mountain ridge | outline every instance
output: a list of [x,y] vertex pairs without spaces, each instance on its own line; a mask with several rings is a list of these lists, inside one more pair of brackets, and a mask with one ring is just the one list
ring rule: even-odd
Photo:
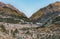
[[14,11],[15,9],[15,12],[19,15],[20,13],[22,17],[23,14],[26,18],[26,15],[22,12],[17,9],[13,6],[9,4],[6,4],[2,2],[0,2],[0,8],[4,9],[2,8],[8,8]]
[[20,11],[16,8],[13,6],[9,4],[6,4],[2,2],[0,2],[0,23],[1,21],[5,22],[3,21],[7,22],[11,23],[9,22],[14,23],[16,22],[17,23],[22,21],[20,20],[27,21],[28,18],[27,17],[24,13]]
[[[40,9],[31,16],[30,19],[33,20],[37,19],[42,16],[42,15],[47,13],[47,12],[59,11],[60,9],[59,10],[60,4],[60,2],[55,2],[53,3],[52,3],[45,7]],[[55,9],[51,9],[54,7],[55,5]],[[45,11],[46,13],[44,13]],[[50,8],[50,9],[49,10],[49,8]],[[54,11],[52,11],[52,10],[53,10]]]

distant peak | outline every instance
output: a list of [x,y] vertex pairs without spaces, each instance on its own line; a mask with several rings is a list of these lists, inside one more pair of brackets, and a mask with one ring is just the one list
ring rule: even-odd
[[0,1],[0,5],[5,5],[5,3],[1,2]]
[[0,6],[2,6],[2,7],[6,5],[5,3],[1,2],[0,1]]
[[60,2],[57,2],[53,3],[53,5],[58,6],[60,6]]
[[60,3],[58,0],[57,2],[54,3]]
[[2,2],[0,2],[0,4],[5,4]]

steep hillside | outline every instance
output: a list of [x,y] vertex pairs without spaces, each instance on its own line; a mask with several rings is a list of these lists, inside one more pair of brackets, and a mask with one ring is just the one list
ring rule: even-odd
[[21,20],[26,20],[27,18],[25,14],[21,12],[13,6],[9,4],[6,4],[2,2],[0,2],[0,21],[3,20],[1,18],[5,19],[4,22],[5,20],[6,22],[6,18],[9,19],[8,21],[10,21],[11,18],[12,20],[12,22],[14,18],[16,20],[23,19]]
[[59,12],[60,12],[60,2],[56,2],[54,3],[53,3],[43,8],[42,8],[35,13],[29,18],[32,20],[37,20],[39,18],[45,17],[43,16],[46,15],[48,13]]
[[0,13],[3,12],[5,12],[1,14],[12,15],[21,16],[26,17],[25,14],[24,14],[17,9],[11,5],[9,4],[5,4],[1,2],[0,3]]

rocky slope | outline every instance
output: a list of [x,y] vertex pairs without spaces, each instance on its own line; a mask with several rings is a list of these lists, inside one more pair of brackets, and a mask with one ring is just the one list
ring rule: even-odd
[[1,2],[0,3],[0,11],[2,12],[6,12],[1,14],[12,15],[21,16],[26,17],[24,13],[21,12],[17,9],[11,5],[9,4],[5,4]]
[[[49,5],[37,11],[37,12],[33,14],[30,18],[34,24],[39,24],[39,26],[48,26],[53,23],[57,21],[60,21],[59,19],[59,16],[60,16],[60,2],[56,2]],[[58,18],[56,19],[56,18]],[[54,21],[54,20],[56,20]],[[57,20],[58,19],[58,20]]]
[[6,19],[12,19],[14,22],[14,19],[19,20],[19,19],[26,20],[27,18],[25,14],[21,12],[13,6],[9,4],[6,4],[2,2],[0,2],[0,22],[2,19],[1,18],[5,19],[6,22]]
[[56,2],[54,3],[53,3],[43,8],[42,8],[35,13],[29,18],[32,20],[36,20],[40,19],[44,17],[45,18],[44,16],[46,16],[47,19],[48,16],[46,15],[52,14],[50,13],[55,13],[56,11],[56,13],[60,12],[60,2]]
[[[25,19],[29,21],[29,19],[26,19],[26,16],[21,12],[18,10],[11,5],[9,4],[4,4],[4,3],[0,2],[0,39],[60,39],[60,22],[59,21],[60,21],[60,16],[58,16],[60,14],[60,11],[59,10],[60,10],[60,6],[59,5],[60,5],[60,2],[58,2],[51,4],[50,5],[38,11],[36,14],[35,14],[31,17],[31,20],[34,20],[34,22],[41,22],[42,21],[42,23],[46,23],[47,22],[48,24],[50,24],[50,25],[48,25],[49,27],[40,27],[40,25],[39,26],[35,24],[20,24],[20,23],[15,23],[16,22],[16,20],[20,20],[20,19],[25,20]],[[51,19],[55,21],[52,21],[54,23],[50,24]],[[7,22],[14,22],[14,23],[7,23]],[[15,21],[11,19],[15,19]],[[53,19],[53,18],[55,18]],[[1,21],[3,21],[1,22]],[[47,21],[46,20],[47,20]],[[7,21],[7,22],[6,22]],[[19,22],[19,21],[18,21]],[[46,21],[46,22],[45,22]]]
[[[9,39],[7,38],[12,39],[60,39],[60,25],[56,24],[51,24],[50,27],[39,28],[35,27],[35,25],[32,25],[32,26],[28,24],[24,25],[20,24],[13,24],[5,23],[2,25],[0,25],[0,38],[3,39]],[[10,26],[9,27],[9,25],[10,25]],[[12,27],[12,25],[13,25],[13,26]],[[38,25],[36,25],[36,26],[37,26]]]

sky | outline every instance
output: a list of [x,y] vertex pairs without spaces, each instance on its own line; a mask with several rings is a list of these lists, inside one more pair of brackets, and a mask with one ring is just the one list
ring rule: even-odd
[[0,2],[4,2],[4,3],[13,5],[15,7],[20,11],[24,13],[27,17],[29,17],[34,13],[40,9],[47,6],[52,3],[57,2],[55,1],[60,1],[60,0],[0,0]]

